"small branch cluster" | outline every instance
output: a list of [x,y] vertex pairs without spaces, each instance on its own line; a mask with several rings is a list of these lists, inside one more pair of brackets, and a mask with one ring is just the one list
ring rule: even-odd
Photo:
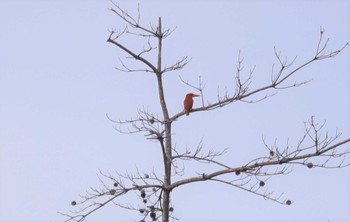
[[[136,133],[143,132],[148,139],[155,140],[160,140],[162,141],[164,137],[164,121],[159,119],[157,115],[150,113],[147,109],[143,108],[144,109],[138,109],[138,118],[126,120],[115,120],[111,118],[108,114],[106,114],[107,118],[112,122],[117,124],[119,126],[114,129],[121,133],[130,134]],[[126,124],[126,128],[122,127]]]
[[[328,132],[323,134],[322,130],[325,124],[325,121],[321,124],[315,122],[313,115],[310,120],[305,123],[305,133],[299,141],[293,150],[291,150],[289,142],[281,151],[276,144],[271,145],[267,145],[265,139],[263,139],[265,147],[269,150],[269,159],[272,161],[276,161],[282,164],[287,162],[291,164],[301,164],[306,166],[310,168],[314,167],[333,168],[340,168],[349,166],[350,163],[345,163],[345,157],[349,154],[350,150],[348,149],[344,150],[336,149],[337,147],[350,142],[350,138],[334,145],[331,145],[342,135],[338,131],[335,132],[334,136],[329,136]],[[312,163],[310,159],[317,157],[318,163]],[[308,141],[307,145],[304,144]]]
[[[160,75],[164,73],[172,71],[179,70],[186,66],[191,60],[186,56],[180,59],[171,65],[160,68],[152,64],[144,55],[153,51],[160,48],[153,45],[151,39],[164,39],[172,33],[176,29],[168,29],[160,30],[158,26],[153,26],[151,23],[150,28],[148,28],[140,24],[140,11],[138,7],[138,12],[136,17],[131,16],[128,12],[120,8],[119,4],[113,3],[114,8],[109,9],[114,13],[120,18],[128,25],[122,30],[116,31],[112,30],[107,40],[109,42],[115,45],[119,48],[126,52],[130,57],[126,58],[131,58],[141,62],[141,63],[145,65],[145,68],[137,69],[131,68],[127,65],[120,59],[121,67],[116,69],[125,72],[151,72]],[[143,49],[143,50],[137,53],[131,50],[126,46],[118,41],[120,37],[125,34],[129,34],[147,38],[147,45]]]
[[[71,204],[75,209],[68,214],[60,213],[68,218],[66,221],[84,221],[87,216],[109,203],[112,203],[122,208],[139,212],[140,216],[140,222],[144,221],[148,218],[152,221],[156,221],[162,216],[163,208],[162,210],[161,198],[163,190],[163,180],[157,177],[156,173],[152,172],[151,174],[141,173],[137,170],[137,175],[127,174],[123,175],[116,172],[117,176],[107,173],[99,172],[98,177],[102,186],[100,189],[92,188],[84,195],[80,195],[81,201],[72,201]],[[140,203],[136,206],[128,204],[127,205],[116,202],[116,199],[131,192],[140,199]]]

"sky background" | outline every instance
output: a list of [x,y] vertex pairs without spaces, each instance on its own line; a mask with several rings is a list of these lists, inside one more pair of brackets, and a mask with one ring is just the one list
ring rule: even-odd
[[[119,65],[118,60],[126,55],[113,45],[106,42],[110,30],[124,27],[122,21],[107,8],[113,7],[110,1],[38,1],[1,0],[0,8],[0,222],[7,222],[57,222],[66,219],[56,212],[67,212],[73,207],[69,204],[91,187],[101,187],[96,174],[100,171],[136,172],[136,167],[143,172],[162,172],[161,154],[157,143],[152,143],[141,134],[127,135],[118,133],[105,115],[118,119],[128,119],[137,116],[137,108],[145,107],[151,112],[160,114],[155,77],[149,73],[122,73],[114,68]],[[195,84],[200,76],[205,84],[205,100],[215,102],[218,89],[234,90],[234,75],[238,52],[244,56],[245,73],[256,65],[252,87],[261,86],[269,82],[272,64],[277,62],[274,56],[273,46],[290,59],[298,55],[295,65],[299,65],[314,56],[321,26],[326,30],[324,38],[330,38],[328,50],[337,49],[350,41],[350,1],[139,1],[142,25],[154,24],[161,15],[164,27],[177,28],[164,42],[164,64],[170,64],[186,55],[193,59],[183,70],[166,74],[164,85],[170,115],[181,112],[185,94],[194,91],[180,81],[179,76]],[[264,134],[270,144],[276,139],[282,148],[288,140],[294,146],[303,134],[304,124],[313,114],[320,123],[327,119],[325,130],[332,134],[337,129],[343,133],[341,140],[350,137],[350,47],[333,59],[316,62],[300,71],[291,82],[315,79],[307,85],[282,91],[267,100],[255,104],[237,103],[215,111],[195,113],[183,117],[173,124],[174,143],[178,149],[194,149],[202,138],[205,148],[219,150],[229,147],[229,153],[219,160],[237,167],[266,152],[261,139]],[[243,191],[220,184],[209,183],[195,183],[173,191],[174,214],[184,222],[197,221],[284,221],[350,222],[350,169],[308,169],[300,165],[290,175],[271,178],[265,186],[293,201],[291,206],[280,205]],[[139,219],[137,213],[110,206],[93,214],[85,221],[131,221]],[[121,7],[135,15],[139,3],[135,1],[118,1]],[[121,41],[132,48],[140,45],[140,40],[123,37]],[[187,170],[201,169],[189,163]],[[200,104],[197,98],[195,107]]]

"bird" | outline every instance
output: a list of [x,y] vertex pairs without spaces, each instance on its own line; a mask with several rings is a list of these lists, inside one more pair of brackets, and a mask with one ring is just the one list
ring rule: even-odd
[[184,107],[186,115],[188,116],[192,108],[193,104],[193,97],[197,97],[201,96],[196,94],[190,93],[188,93],[185,98],[184,103]]

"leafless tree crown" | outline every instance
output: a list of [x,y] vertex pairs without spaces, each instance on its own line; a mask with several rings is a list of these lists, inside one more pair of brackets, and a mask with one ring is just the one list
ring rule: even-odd
[[[143,133],[148,140],[158,141],[164,168],[164,175],[160,176],[153,172],[142,172],[138,170],[133,174],[128,173],[124,174],[116,172],[99,172],[99,178],[103,188],[92,188],[83,195],[80,201],[72,201],[73,209],[70,213],[61,213],[70,221],[83,221],[91,214],[108,204],[114,204],[122,208],[137,211],[139,216],[138,221],[159,221],[168,222],[171,218],[176,219],[171,201],[171,191],[176,188],[191,183],[205,181],[213,181],[231,186],[281,204],[290,205],[293,201],[266,188],[267,181],[273,176],[291,173],[291,165],[300,165],[309,168],[339,168],[349,166],[349,162],[346,158],[350,151],[345,145],[350,142],[350,138],[340,140],[341,133],[336,131],[332,136],[324,130],[325,122],[319,123],[313,116],[304,123],[304,132],[295,145],[287,144],[281,145],[274,141],[272,143],[263,138],[263,145],[266,149],[266,154],[255,158],[243,165],[233,166],[229,163],[220,162],[217,158],[227,153],[227,149],[220,151],[206,150],[201,141],[196,148],[187,149],[181,152],[172,145],[172,123],[185,115],[184,111],[173,114],[169,114],[163,88],[163,78],[165,73],[184,68],[191,60],[186,56],[179,59],[169,66],[162,65],[162,48],[164,39],[170,35],[173,30],[163,28],[161,18],[157,19],[159,24],[148,27],[141,25],[140,9],[134,17],[115,3],[111,9],[126,25],[121,29],[111,31],[107,41],[123,51],[126,56],[126,60],[120,59],[120,65],[117,69],[123,72],[140,72],[151,73],[155,75],[158,86],[159,101],[162,111],[161,115],[154,114],[143,108],[138,110],[138,115],[135,119],[123,120],[116,120],[106,115],[116,125],[115,129],[122,133]],[[299,66],[294,65],[296,58],[290,60],[282,58],[281,53],[274,47],[274,54],[278,63],[273,64],[269,83],[263,86],[255,88],[251,87],[255,67],[247,73],[243,73],[243,63],[244,59],[239,52],[235,76],[235,90],[232,94],[227,91],[223,94],[218,93],[216,101],[205,103],[205,94],[204,85],[200,77],[198,84],[193,84],[181,78],[182,82],[198,91],[202,99],[202,106],[191,110],[192,115],[199,112],[210,111],[240,101],[251,103],[258,102],[274,95],[277,90],[297,87],[305,84],[311,80],[299,82],[293,81],[294,74],[312,63],[335,57],[347,47],[348,43],[333,52],[327,49],[329,39],[324,40],[324,30],[321,28],[314,56],[305,61]],[[197,175],[187,176],[182,163],[189,160],[201,163],[216,165],[219,170],[204,172]],[[133,50],[120,37],[130,35],[145,39],[145,47],[138,51]],[[121,197],[132,193],[139,198],[138,204],[122,203],[118,201]],[[125,62],[128,58],[140,63],[140,68],[132,68]],[[154,53],[158,56],[156,63],[152,63],[146,56],[150,53]],[[228,173],[236,176],[227,177]]]

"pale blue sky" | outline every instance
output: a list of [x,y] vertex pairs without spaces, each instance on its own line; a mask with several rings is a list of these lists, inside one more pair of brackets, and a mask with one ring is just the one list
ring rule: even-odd
[[[56,222],[65,220],[57,211],[68,212],[71,201],[76,199],[90,187],[100,187],[96,174],[99,169],[105,171],[134,172],[136,166],[143,172],[161,171],[161,156],[157,143],[148,142],[142,134],[122,135],[115,131],[105,114],[117,119],[126,119],[137,116],[137,108],[147,107],[151,112],[160,114],[155,77],[148,73],[121,73],[114,68],[125,54],[106,41],[110,29],[123,27],[123,23],[108,9],[113,5],[107,0],[91,1],[31,1],[1,0],[0,5],[0,196],[0,222],[49,221]],[[169,64],[186,55],[193,59],[184,70],[165,75],[165,90],[168,101],[169,110],[172,115],[182,110],[182,102],[186,93],[193,90],[180,82],[179,76],[195,83],[200,75],[206,85],[206,100],[215,101],[218,87],[233,90],[233,84],[236,61],[239,49],[245,58],[246,72],[256,64],[253,86],[260,86],[270,80],[271,65],[276,62],[273,52],[274,46],[291,59],[297,55],[296,66],[314,55],[321,25],[326,30],[325,37],[330,38],[329,49],[336,49],[350,41],[350,1],[140,1],[142,23],[146,26],[157,21],[158,16],[162,16],[164,26],[177,29],[164,43],[164,63]],[[230,148],[229,153],[221,161],[237,166],[265,153],[261,139],[263,134],[272,143],[276,137],[282,146],[288,140],[294,145],[303,134],[303,122],[313,115],[320,121],[327,120],[326,130],[332,133],[337,129],[343,133],[342,139],[350,137],[350,47],[335,58],[315,63],[299,72],[293,81],[315,79],[303,87],[280,91],[276,96],[257,104],[235,103],[218,111],[196,113],[181,119],[173,125],[174,141],[179,149],[195,147],[202,137],[205,147],[218,150]],[[350,221],[350,169],[330,170],[295,167],[291,175],[275,177],[269,180],[267,186],[278,194],[284,192],[286,197],[295,201],[290,207],[280,205],[243,191],[219,184],[209,183],[198,183],[183,187],[173,192],[174,213],[182,222],[199,221],[288,221],[341,222]],[[87,221],[130,221],[139,219],[137,213],[110,206],[92,215]],[[121,7],[132,13],[136,13],[137,1],[118,1]],[[125,44],[135,47],[140,42],[133,39],[121,38]],[[200,169],[191,164],[188,169]]]

